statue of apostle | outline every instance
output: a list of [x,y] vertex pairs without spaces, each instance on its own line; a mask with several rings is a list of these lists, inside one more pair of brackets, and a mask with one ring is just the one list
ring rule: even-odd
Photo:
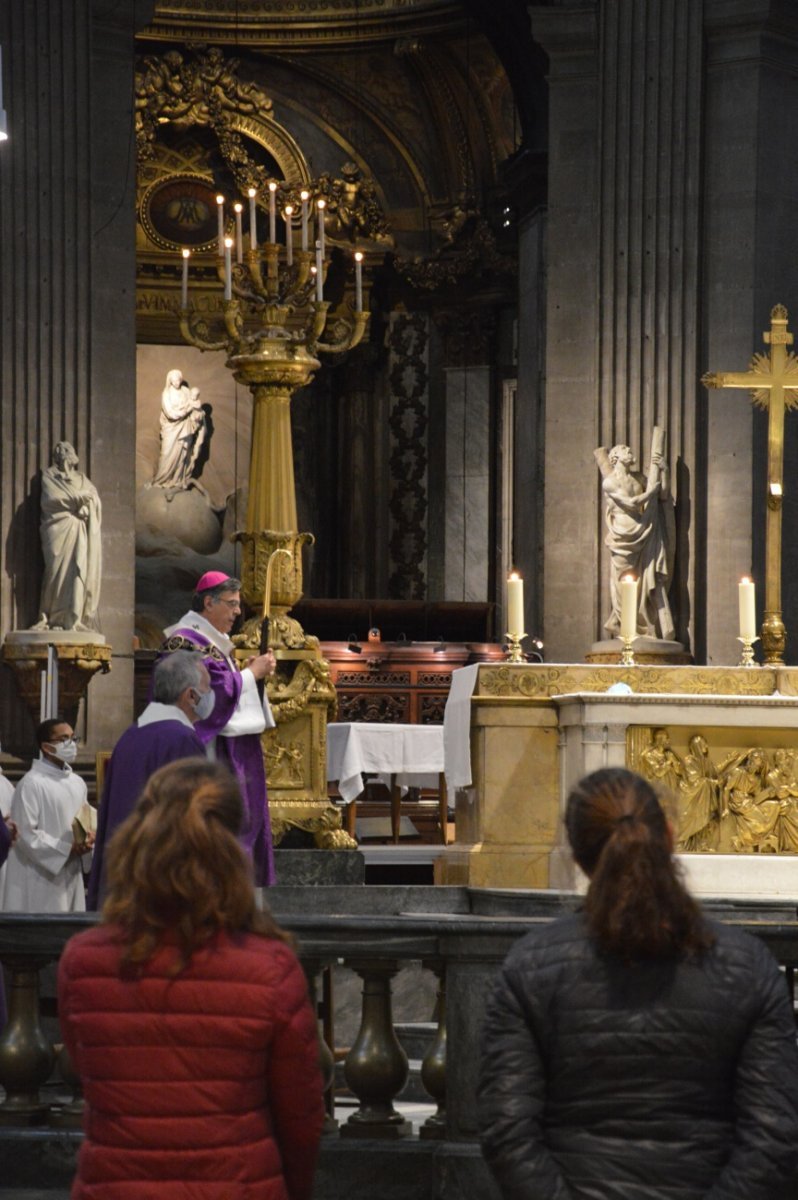
[[233,656],[233,644],[229,636],[240,610],[240,581],[216,570],[204,574],[197,583],[191,609],[174,625],[166,629],[162,653],[184,650],[200,651],[207,669],[215,701],[210,715],[194,724],[194,731],[206,747],[209,756],[227,765],[238,780],[244,804],[244,817],[239,840],[253,861],[255,886],[268,886],[274,882],[274,868],[263,753],[260,734],[275,725],[267,696],[259,696],[257,682],[274,673],[276,663],[272,651],[251,658],[240,672]]
[[41,619],[34,628],[43,629],[87,631],[94,628],[99,601],[101,577],[101,502],[96,489],[86,475],[79,470],[78,456],[70,442],[60,441],[54,447],[51,466],[41,472],[41,540],[45,567],[40,606]]
[[172,368],[167,374],[161,400],[159,461],[151,485],[176,490],[185,490],[190,486],[199,455],[208,434],[206,415],[199,401],[199,388],[189,388],[180,371]]
[[605,542],[611,553],[611,591],[612,611],[604,626],[611,636],[618,637],[620,630],[620,580],[628,574],[638,579],[638,607],[637,634],[670,641],[676,636],[667,594],[672,568],[674,548],[673,509],[668,486],[668,475],[664,455],[664,431],[656,427],[652,441],[651,461],[647,477],[633,470],[636,460],[632,450],[621,443],[608,451],[603,447],[594,452],[603,475],[602,492],[604,497],[607,534]]

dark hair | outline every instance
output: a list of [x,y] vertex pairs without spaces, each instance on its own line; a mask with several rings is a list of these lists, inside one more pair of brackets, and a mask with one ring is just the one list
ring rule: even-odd
[[567,801],[565,823],[575,860],[590,878],[585,908],[588,927],[602,951],[619,956],[626,962],[643,959],[663,959],[702,954],[715,940],[696,903],[683,886],[672,853],[672,837],[662,808],[653,787],[639,775],[621,768],[605,768],[588,775],[572,791]]
[[256,910],[250,864],[237,839],[242,819],[242,800],[236,780],[224,765],[197,759],[181,759],[160,769],[151,777],[132,815],[120,827],[108,847],[108,889],[102,920],[120,927],[123,948],[120,965],[123,973],[138,972],[166,939],[176,944],[175,975],[187,965],[193,953],[220,931],[251,933],[289,941],[270,915]]
[[200,613],[204,612],[205,604],[205,599],[209,597],[216,602],[226,592],[241,590],[241,581],[233,577],[229,577],[222,582],[210,588],[195,592],[192,599],[192,611]]
[[43,721],[36,727],[36,736],[37,744],[40,748],[44,743],[49,743],[56,727],[60,725],[69,724],[63,716],[54,716]]

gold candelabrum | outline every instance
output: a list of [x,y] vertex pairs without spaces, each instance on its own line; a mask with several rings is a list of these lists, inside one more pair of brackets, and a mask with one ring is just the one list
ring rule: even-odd
[[[324,200],[312,200],[310,189],[301,191],[299,205],[287,204],[282,210],[286,234],[285,245],[276,242],[276,187],[269,184],[269,241],[257,242],[255,197],[250,189],[250,234],[245,248],[240,216],[242,206],[236,205],[236,238],[224,237],[223,197],[219,197],[218,273],[225,294],[218,319],[191,309],[188,300],[188,256],[184,250],[180,328],[184,341],[202,350],[224,351],[235,380],[249,387],[254,403],[245,527],[232,535],[242,548],[242,597],[257,615],[247,620],[236,640],[241,659],[258,650],[261,640],[261,612],[269,610],[269,644],[278,659],[278,671],[268,688],[277,727],[263,736],[275,840],[292,824],[312,831],[320,845],[355,845],[340,828],[340,812],[327,802],[326,757],[326,720],[336,712],[336,699],[328,664],[322,659],[318,639],[306,633],[289,611],[302,597],[302,547],[313,541],[312,533],[298,531],[290,411],[292,394],[312,381],[324,355],[341,355],[361,342],[370,316],[362,304],[362,254],[356,251],[354,263],[355,302],[346,301],[332,311],[324,295],[328,262],[324,238]],[[315,250],[308,249],[311,211],[318,213]],[[266,596],[268,561],[274,565],[270,596]],[[292,246],[297,225],[301,229],[302,248]]]

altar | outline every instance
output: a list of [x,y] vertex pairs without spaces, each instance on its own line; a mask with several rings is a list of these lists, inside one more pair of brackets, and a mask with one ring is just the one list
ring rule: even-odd
[[740,668],[542,664],[495,666],[483,664],[454,675],[452,711],[447,712],[447,774],[456,809],[456,840],[439,859],[437,881],[484,887],[579,888],[585,885],[567,850],[561,818],[568,791],[581,776],[604,766],[626,766],[649,777],[670,799],[669,815],[689,885],[697,894],[744,898],[798,896],[798,779],[798,670],[791,668]]

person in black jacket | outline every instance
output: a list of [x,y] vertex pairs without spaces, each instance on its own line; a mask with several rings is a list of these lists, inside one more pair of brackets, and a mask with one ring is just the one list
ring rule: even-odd
[[672,855],[673,837],[654,790],[641,776],[612,767],[591,774],[576,787],[567,803],[566,825],[574,857],[591,880],[583,911],[554,922],[520,940],[506,958],[485,1018],[477,1110],[483,1151],[506,1200],[776,1200],[785,1194],[779,1188],[798,1165],[798,1054],[794,1014],[784,977],[764,944],[754,937],[706,920],[680,881]]

